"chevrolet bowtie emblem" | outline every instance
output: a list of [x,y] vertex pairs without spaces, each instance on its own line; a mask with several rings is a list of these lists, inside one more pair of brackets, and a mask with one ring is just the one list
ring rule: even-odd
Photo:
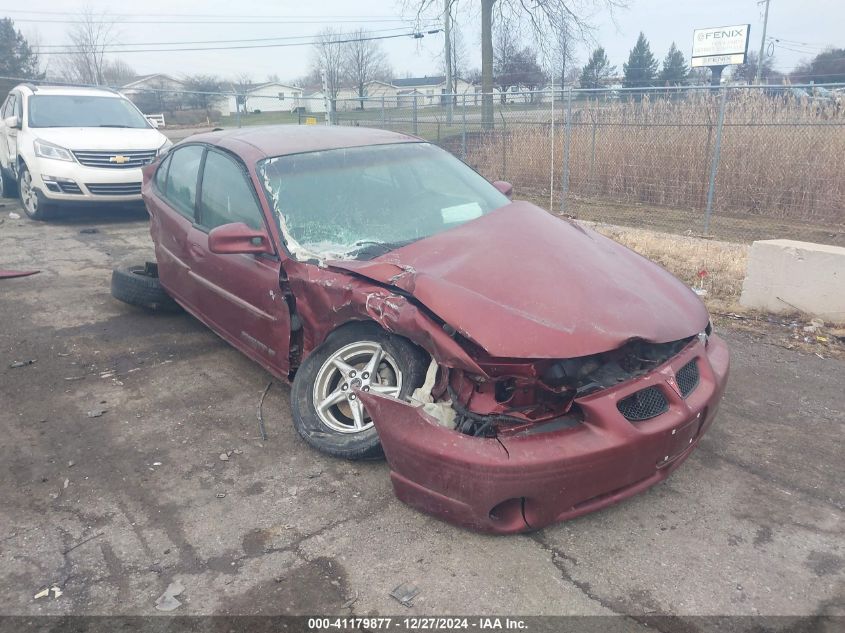
[[110,156],[109,161],[110,163],[123,164],[129,161],[130,160],[128,157],[121,155]]

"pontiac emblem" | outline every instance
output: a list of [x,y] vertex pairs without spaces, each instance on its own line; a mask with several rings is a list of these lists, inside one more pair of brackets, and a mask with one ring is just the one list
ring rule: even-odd
[[121,155],[110,156],[109,161],[111,163],[120,164],[124,164],[130,160],[128,157]]
[[679,397],[683,397],[683,396],[677,382],[675,375],[670,371],[670,375],[667,377],[666,382]]

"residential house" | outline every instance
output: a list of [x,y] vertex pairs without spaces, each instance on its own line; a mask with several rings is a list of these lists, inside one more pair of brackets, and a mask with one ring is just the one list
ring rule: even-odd
[[166,74],[159,73],[149,75],[137,76],[119,88],[119,91],[132,101],[144,112],[149,114],[180,109],[184,106],[184,99],[181,92],[185,90],[185,83],[181,80],[172,77]]
[[298,109],[305,106],[302,99],[304,92],[302,88],[278,82],[266,82],[268,83],[241,85],[240,86],[230,85],[227,90],[233,93],[227,96],[225,114],[233,115],[239,111],[254,112],[294,112]]

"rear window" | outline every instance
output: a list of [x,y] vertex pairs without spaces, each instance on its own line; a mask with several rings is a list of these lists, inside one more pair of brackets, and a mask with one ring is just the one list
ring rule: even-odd
[[125,128],[147,128],[152,127],[147,120],[133,104],[124,98],[86,95],[36,95],[29,98],[29,127],[35,128],[52,127],[102,127]]

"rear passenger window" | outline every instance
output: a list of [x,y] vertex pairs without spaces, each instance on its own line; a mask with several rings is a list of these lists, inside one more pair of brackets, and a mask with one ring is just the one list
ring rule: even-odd
[[205,147],[198,145],[189,145],[172,152],[166,178],[166,186],[163,190],[164,197],[176,211],[195,221],[195,210],[198,173]]

